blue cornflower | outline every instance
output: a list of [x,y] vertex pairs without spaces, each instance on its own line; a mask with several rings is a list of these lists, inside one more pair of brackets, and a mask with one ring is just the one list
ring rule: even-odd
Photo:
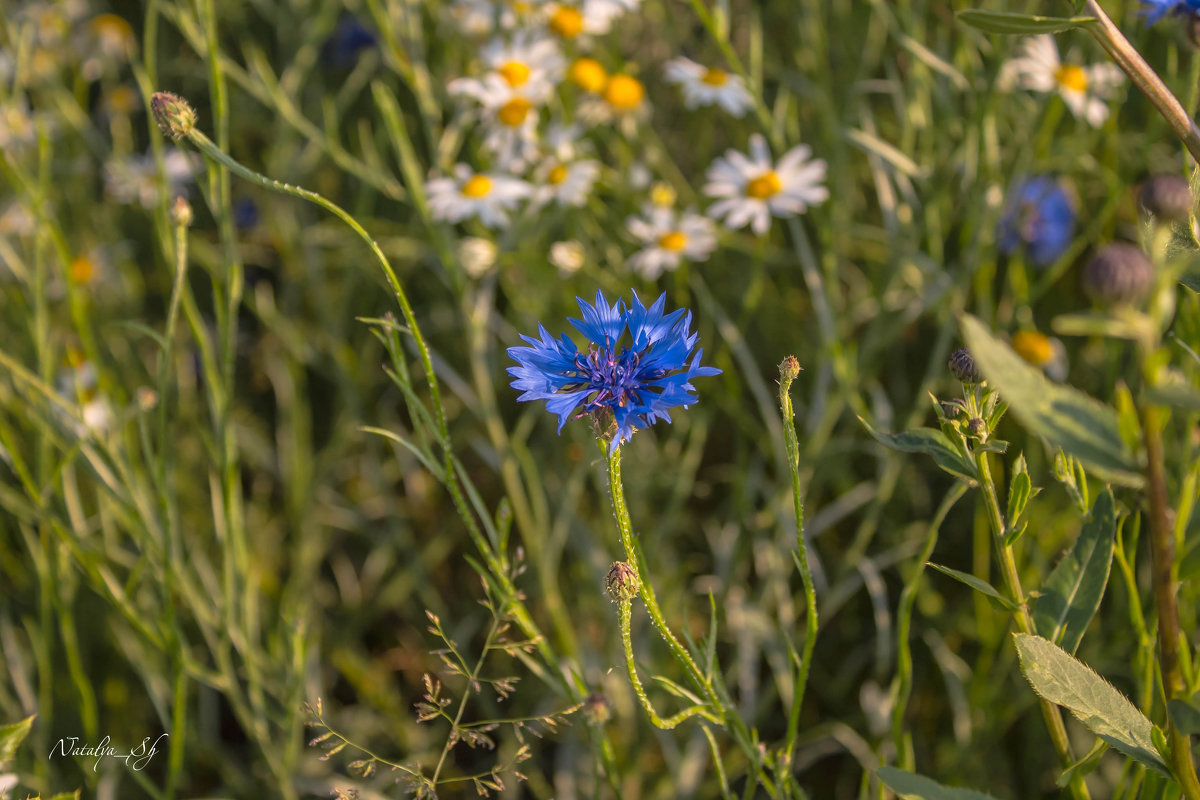
[[594,306],[577,297],[583,318],[568,320],[590,343],[586,351],[580,351],[564,333],[557,340],[539,323],[539,339],[527,336],[520,337],[531,346],[508,348],[508,355],[520,365],[508,368],[513,388],[524,391],[518,401],[545,400],[547,409],[558,416],[558,431],[573,415],[611,416],[611,426],[606,419],[603,427],[614,429],[609,451],[628,440],[636,429],[646,428],[660,420],[671,421],[668,411],[675,406],[687,407],[697,402],[691,378],[721,374],[718,368],[699,366],[703,350],[692,352],[699,335],[690,331],[691,313],[682,308],[664,315],[665,293],[647,309],[634,292],[632,304],[620,299],[610,307],[602,293],[597,291]]
[[355,66],[361,52],[375,46],[377,40],[374,32],[353,16],[347,14],[340,18],[333,32],[323,45],[322,52],[323,59],[336,69],[349,69]]
[[1145,17],[1147,25],[1152,25],[1168,14],[1180,15],[1193,14],[1200,14],[1200,0],[1140,0],[1144,5],[1149,6],[1140,13]]
[[1070,196],[1057,180],[1048,176],[1037,176],[1020,182],[1014,189],[997,228],[998,247],[1001,253],[1010,254],[1023,245],[1032,263],[1040,267],[1049,266],[1065,252],[1073,237],[1076,212]]

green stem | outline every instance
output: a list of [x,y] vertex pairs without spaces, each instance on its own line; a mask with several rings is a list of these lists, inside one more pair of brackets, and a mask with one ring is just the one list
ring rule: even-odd
[[791,707],[788,720],[785,750],[778,766],[779,771],[790,771],[798,733],[801,707],[811,666],[819,625],[814,582],[808,560],[807,545],[804,538],[804,512],[799,470],[799,446],[794,423],[794,411],[789,391],[791,383],[799,370],[799,363],[790,355],[780,366],[779,398],[792,487],[797,539],[795,554],[804,587],[806,610],[806,630],[802,656],[796,674]]
[[[1010,597],[1017,606],[1014,618],[1021,633],[1032,634],[1036,632],[1020,581],[1012,547],[1003,543],[1005,529],[994,481],[992,477],[986,452],[980,451],[975,456],[980,485],[985,497],[985,505],[991,528],[998,561]],[[1068,768],[1075,760],[1058,706],[1044,699],[1039,702],[1054,747],[1063,766]],[[1090,796],[1082,776],[1076,770],[1072,775],[1070,785],[1073,796],[1078,800],[1088,800]]]
[[936,545],[940,528],[950,510],[968,489],[964,482],[957,482],[946,495],[929,524],[925,541],[912,573],[901,593],[897,615],[897,673],[891,686],[892,704],[892,735],[895,748],[898,767],[911,771],[914,767],[910,750],[906,743],[904,717],[910,696],[912,684],[912,658],[909,638],[914,607],[919,583],[926,564]]
[[602,440],[598,440],[599,447],[606,452],[613,507],[626,557],[637,573],[641,597],[652,622],[667,644],[673,655],[685,670],[696,689],[700,691],[716,715],[710,719],[720,724],[724,724],[724,715],[721,704],[712,687],[690,655],[670,630],[663,616],[652,587],[644,577],[647,573],[639,548],[634,540],[630,519],[625,502],[621,477],[621,447],[611,448]]
[[632,604],[630,599],[621,599],[620,604],[620,628],[627,671],[632,685],[640,703],[654,725],[660,729],[671,730],[690,717],[698,715],[714,723],[722,724],[705,705],[698,704],[689,707],[664,720],[657,713],[648,697],[637,673],[633,649],[631,631],[631,614]]

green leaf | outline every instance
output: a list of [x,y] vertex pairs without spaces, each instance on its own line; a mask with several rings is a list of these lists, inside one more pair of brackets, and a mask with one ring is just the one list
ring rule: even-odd
[[905,800],[993,800],[990,795],[972,790],[945,786],[921,775],[891,767],[882,767],[877,770],[876,774],[892,791]]
[[986,582],[973,575],[930,562],[928,562],[928,566],[953,578],[990,598],[1009,611],[1015,611],[1018,606]]
[[1176,727],[1182,734],[1187,736],[1200,734],[1200,704],[1195,696],[1191,700],[1173,699],[1169,701],[1168,706],[1169,714]]
[[1074,545],[1054,569],[1030,605],[1036,629],[1040,635],[1058,644],[1069,653],[1074,654],[1087,628],[1098,609],[1109,577],[1115,542],[1115,504],[1111,491],[1106,489],[1097,498],[1090,515]]
[[1158,385],[1147,389],[1147,400],[1153,404],[1194,411],[1200,410],[1200,391],[1191,386],[1181,382],[1174,382]]
[[1152,723],[1123,695],[1092,670],[1053,643],[1041,637],[1028,634],[1015,634],[1015,641],[1022,671],[1037,694],[1046,700],[1065,707],[1095,734],[1126,755],[1166,775],[1170,774],[1154,742]]
[[21,721],[0,727],[0,764],[13,760],[18,747],[28,734],[36,715],[32,715]]
[[1032,483],[1027,471],[1027,466],[1022,453],[1014,463],[1013,471],[1010,483],[1006,509],[1006,519],[1009,526],[1013,526],[1021,516],[1032,493]]
[[959,11],[957,15],[959,21],[989,33],[1012,34],[1025,34],[1054,33],[1077,28],[1085,28],[1096,22],[1095,17],[1079,16],[1066,18],[974,9]]
[[954,475],[972,480],[977,480],[975,464],[953,446],[949,438],[941,431],[930,428],[920,428],[898,434],[888,434],[875,431],[860,415],[859,420],[874,439],[889,448],[903,452],[924,453],[932,456],[940,468]]
[[1074,389],[1047,380],[1041,372],[1027,363],[1005,343],[991,334],[979,320],[969,315],[963,315],[961,325],[967,346],[984,375],[1009,404],[1013,413],[1026,428],[1079,459],[1090,471],[1107,480],[1129,486],[1140,487],[1143,479],[1137,464],[1129,453],[1119,433],[1117,413],[1113,409]]
[[1088,775],[1098,767],[1103,755],[1108,749],[1108,744],[1098,737],[1089,752],[1061,773],[1055,783],[1061,788],[1066,788],[1077,774],[1081,777]]
[[1196,273],[1194,274],[1185,274],[1180,279],[1181,284],[1195,292],[1200,293],[1200,273]]

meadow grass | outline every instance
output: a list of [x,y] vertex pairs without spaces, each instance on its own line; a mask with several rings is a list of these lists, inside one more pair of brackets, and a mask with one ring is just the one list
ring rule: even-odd
[[[583,3],[255,0],[7,1],[0,16],[0,657],[0,797],[195,798],[287,797],[970,798],[961,786],[996,797],[1197,798],[1189,733],[1199,733],[1196,576],[1200,568],[1200,312],[1195,211],[1189,192],[1179,221],[1143,214],[1135,193],[1152,173],[1192,179],[1195,166],[1175,128],[1128,79],[1115,83],[1093,125],[1060,87],[1104,74],[1059,72],[1041,93],[1002,73],[1022,52],[1022,39],[970,26],[963,0],[587,0]],[[627,438],[616,402],[564,425],[510,385],[521,334],[579,335],[567,322],[597,295],[620,311],[665,295],[665,310],[689,309],[704,367],[684,408]],[[803,143],[826,166],[801,214],[777,213],[763,233],[717,221],[709,247],[665,270],[635,254],[666,243],[628,220],[712,209],[713,160],[751,151],[760,135],[786,185],[783,155]],[[559,60],[529,112],[538,122],[528,150],[488,139],[489,98],[522,83],[450,84],[488,74],[489,40],[522,41],[522,28],[548,38]],[[1200,100],[1200,61],[1182,14],[1148,25],[1139,2],[1099,3],[1191,115]],[[663,65],[683,55],[748,88],[742,117],[716,106],[689,107]],[[515,193],[504,219],[448,215],[443,183],[460,163]],[[1150,270],[1141,295],[1111,309],[1095,256],[1114,240],[1139,244]],[[1017,209],[1024,179],[1048,175],[1068,224],[1047,258],[1023,245],[1049,188]],[[1108,64],[1101,42],[1077,26],[1053,37],[1065,65]],[[552,165],[593,171],[577,205],[522,196],[556,187]],[[126,753],[148,737],[157,751],[144,761],[63,753],[69,739]],[[1068,16],[1085,4],[1005,1],[991,11]],[[590,87],[567,65],[595,58],[605,81]],[[952,373],[947,360],[966,344],[978,374]],[[1128,708],[1080,669],[1085,664],[1131,700]],[[473,199],[458,177],[455,208]]]

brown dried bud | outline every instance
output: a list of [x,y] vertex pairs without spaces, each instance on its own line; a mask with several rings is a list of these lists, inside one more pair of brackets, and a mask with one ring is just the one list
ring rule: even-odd
[[1144,211],[1164,221],[1173,222],[1184,222],[1192,212],[1193,199],[1190,187],[1187,181],[1179,175],[1171,174],[1157,174],[1146,179],[1141,185],[1138,195],[1138,203]]
[[983,377],[968,349],[964,347],[957,350],[952,354],[948,362],[949,370],[953,376],[961,382],[967,384],[975,384],[983,382]]
[[1117,242],[1109,244],[1099,250],[1086,265],[1083,276],[1083,286],[1086,293],[1096,302],[1104,304],[1128,304],[1144,296],[1152,286],[1155,276],[1154,267],[1146,254],[1135,245]]
[[163,135],[179,142],[194,130],[197,120],[196,112],[185,99],[172,93],[166,92],[157,92],[152,95],[150,106],[153,117]]
[[631,600],[638,595],[639,587],[639,579],[636,571],[628,562],[614,562],[607,575],[605,581],[606,589],[613,601]]
[[780,363],[779,367],[780,377],[782,382],[789,382],[795,379],[801,370],[800,364],[794,355],[789,355]]

